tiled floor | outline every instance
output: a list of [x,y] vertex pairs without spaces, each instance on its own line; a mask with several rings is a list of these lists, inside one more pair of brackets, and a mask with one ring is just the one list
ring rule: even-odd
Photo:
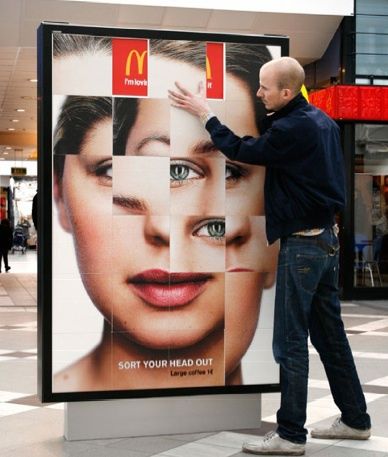
[[[11,272],[0,276],[0,457],[7,457],[167,457],[241,457],[241,443],[245,440],[264,433],[273,428],[274,414],[279,404],[279,394],[263,394],[262,409],[263,424],[260,429],[229,432],[163,436],[157,437],[139,437],[123,439],[66,442],[63,438],[63,404],[41,405],[36,396],[37,375],[36,370],[36,257],[34,252],[29,252],[24,256],[18,254],[10,256]],[[321,457],[388,457],[388,303],[370,302],[366,304],[343,303],[343,315],[366,396],[373,423],[373,437],[366,442],[346,441],[329,441],[308,439],[306,454]],[[327,382],[316,352],[310,347],[310,376],[307,427],[310,428],[318,423],[329,423],[339,413],[331,398]]]

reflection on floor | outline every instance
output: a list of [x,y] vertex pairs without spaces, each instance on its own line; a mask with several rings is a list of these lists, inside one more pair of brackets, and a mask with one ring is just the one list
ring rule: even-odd
[[[66,456],[71,457],[211,457],[244,456],[240,451],[242,442],[249,437],[261,435],[274,427],[275,414],[279,401],[279,394],[263,394],[262,425],[260,429],[229,432],[160,436],[74,442],[66,442],[63,438],[63,404],[42,405],[36,397],[37,365],[36,334],[36,255],[34,251],[10,256],[11,271],[0,276],[0,457],[23,457],[27,456],[54,457]],[[388,355],[388,306],[374,307],[374,302],[359,304],[343,303],[343,315],[373,421],[373,436],[367,442],[308,440],[306,454],[318,457],[388,457]],[[310,377],[307,428],[319,423],[329,423],[339,413],[331,398],[327,382],[316,352],[310,347]]]

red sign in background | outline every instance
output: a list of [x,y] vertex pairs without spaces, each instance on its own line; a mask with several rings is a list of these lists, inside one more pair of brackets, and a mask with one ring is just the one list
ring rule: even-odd
[[112,39],[112,66],[113,64],[112,73],[113,77],[112,84],[112,91],[113,95],[139,96],[147,96],[148,92],[148,40],[144,39]]
[[224,99],[224,43],[207,43],[206,48],[206,97],[212,99]]
[[325,111],[331,118],[339,120],[388,121],[388,86],[340,85],[336,85],[325,89],[310,93],[309,98],[310,103]]

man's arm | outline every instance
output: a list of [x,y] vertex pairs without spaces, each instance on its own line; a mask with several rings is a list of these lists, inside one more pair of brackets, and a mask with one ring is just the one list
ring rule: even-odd
[[200,82],[198,91],[195,95],[189,91],[176,81],[179,92],[175,91],[169,90],[169,97],[172,102],[172,106],[182,109],[198,117],[210,134],[213,142],[218,149],[230,159],[242,162],[259,165],[271,165],[275,166],[282,163],[284,159],[285,145],[284,133],[277,128],[270,128],[264,135],[257,138],[249,136],[240,137],[234,134],[227,126],[223,125],[213,113],[205,97],[205,90],[203,84]]
[[284,164],[285,155],[284,134],[280,129],[272,127],[263,135],[259,137],[246,136],[242,137],[238,136],[226,126],[222,124],[217,117],[213,117],[206,123],[205,128],[209,133],[213,142],[218,149],[230,159],[241,162],[259,165],[269,165],[274,166]]

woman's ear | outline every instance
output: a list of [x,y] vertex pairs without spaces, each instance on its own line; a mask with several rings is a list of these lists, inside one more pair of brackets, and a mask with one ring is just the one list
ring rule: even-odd
[[276,273],[274,272],[269,272],[264,274],[264,289],[268,289],[272,287],[274,284],[276,276]]
[[62,180],[54,173],[54,183],[53,187],[54,199],[57,207],[58,215],[59,222],[62,228],[67,232],[71,233],[71,226],[63,198],[62,185]]

